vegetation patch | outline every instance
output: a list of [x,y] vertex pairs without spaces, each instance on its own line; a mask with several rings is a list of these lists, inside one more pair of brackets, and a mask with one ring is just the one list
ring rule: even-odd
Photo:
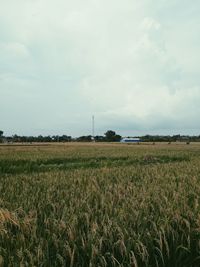
[[39,172],[43,172],[55,170],[67,170],[78,169],[99,168],[106,167],[127,166],[137,164],[143,165],[154,164],[159,164],[172,163],[184,161],[189,161],[189,157],[183,156],[171,156],[161,155],[159,156],[147,155],[141,158],[121,157],[112,157],[82,158],[56,158],[44,159],[30,160],[20,159],[16,160],[4,159],[0,160],[0,174],[15,174],[24,173]]
[[200,267],[200,182],[199,178],[200,170],[200,155],[198,147],[178,150],[174,145],[158,148],[133,147],[115,146],[79,146],[75,145],[67,148],[57,147],[34,149],[14,148],[6,148],[1,149],[0,197],[0,266],[5,267],[25,266],[60,267],[66,266],[75,267],[173,267]]

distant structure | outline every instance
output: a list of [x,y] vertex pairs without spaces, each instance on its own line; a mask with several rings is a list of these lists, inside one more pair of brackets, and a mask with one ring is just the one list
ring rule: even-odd
[[141,142],[140,138],[136,137],[126,137],[122,138],[120,142],[123,143],[137,143]]
[[95,143],[95,119],[93,114],[92,119],[92,139]]

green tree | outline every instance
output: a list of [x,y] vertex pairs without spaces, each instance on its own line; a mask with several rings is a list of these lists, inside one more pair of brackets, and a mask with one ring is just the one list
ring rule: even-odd
[[3,132],[4,131],[0,130],[0,143],[2,143]]
[[80,142],[91,142],[92,140],[92,136],[90,135],[86,136],[81,136],[77,138],[77,141]]
[[116,132],[111,130],[109,130],[105,133],[106,141],[111,142],[117,142],[121,140],[121,136],[116,134]]

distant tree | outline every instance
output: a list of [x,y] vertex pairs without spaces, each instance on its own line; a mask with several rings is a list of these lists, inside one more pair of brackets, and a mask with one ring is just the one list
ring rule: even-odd
[[92,136],[90,135],[86,136],[81,136],[77,138],[77,141],[80,142],[91,142],[92,140]]
[[115,137],[116,134],[115,131],[109,130],[105,133],[106,141],[112,142],[114,137]]
[[72,138],[71,136],[63,135],[59,137],[60,142],[69,142],[73,139]]
[[20,137],[22,143],[23,141],[23,143],[26,142],[27,142],[29,137],[23,136]]
[[51,136],[47,136],[43,137],[43,142],[51,142],[52,140]]
[[2,142],[3,132],[4,131],[0,130],[0,144]]
[[56,135],[52,136],[52,141],[55,142],[59,142],[60,140],[60,139],[59,135]]
[[55,135],[51,137],[51,141],[54,142],[68,142],[72,141],[72,137],[70,136],[65,135],[59,136],[60,135]]
[[16,134],[15,133],[12,137],[12,141],[15,142],[20,142],[20,136],[19,136]]
[[40,135],[38,136],[36,141],[39,142],[43,142],[43,137],[44,136]]
[[173,135],[172,137],[173,141],[180,141],[181,136],[180,135],[180,134],[176,135]]
[[117,134],[117,136],[116,134],[114,139],[116,139],[113,141],[119,142],[122,138],[122,136]]
[[116,132],[111,130],[109,130],[105,133],[105,137],[106,141],[111,142],[117,142],[121,140],[121,136],[116,134]]
[[105,141],[105,137],[103,136],[95,136],[94,139],[96,142],[101,142]]

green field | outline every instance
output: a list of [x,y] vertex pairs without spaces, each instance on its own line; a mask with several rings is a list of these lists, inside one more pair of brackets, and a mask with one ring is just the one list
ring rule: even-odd
[[101,144],[70,144],[21,146],[5,145],[0,146],[0,266],[35,266],[104,267],[120,266],[127,267],[200,267],[200,144],[157,144],[153,145]]

